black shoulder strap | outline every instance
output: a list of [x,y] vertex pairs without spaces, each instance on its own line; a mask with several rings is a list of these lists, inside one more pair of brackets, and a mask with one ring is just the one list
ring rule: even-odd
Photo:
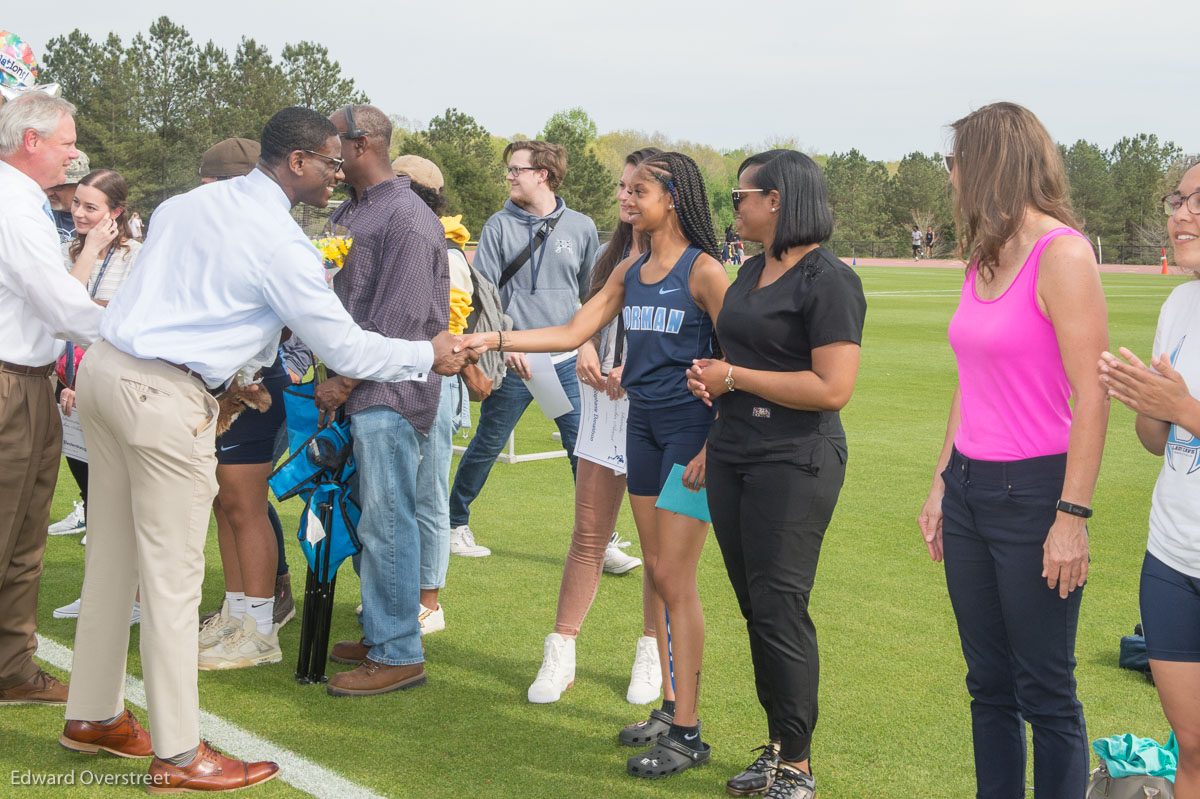
[[562,214],[544,221],[535,237],[532,249],[528,246],[507,266],[501,275],[498,287],[503,288],[531,257],[532,253],[540,248],[553,230]]

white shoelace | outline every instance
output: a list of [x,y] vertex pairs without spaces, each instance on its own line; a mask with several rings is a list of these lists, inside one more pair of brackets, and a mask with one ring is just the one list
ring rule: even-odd
[[554,683],[557,683],[557,674],[561,666],[561,647],[556,647],[547,643],[545,649],[543,661],[536,678],[534,682],[544,680]]
[[615,530],[609,542],[608,546],[620,549],[628,548],[632,542],[624,540]]
[[656,651],[656,642],[652,641],[638,644],[635,656],[635,662],[633,668],[633,680],[654,684],[653,676],[658,667],[653,656]]

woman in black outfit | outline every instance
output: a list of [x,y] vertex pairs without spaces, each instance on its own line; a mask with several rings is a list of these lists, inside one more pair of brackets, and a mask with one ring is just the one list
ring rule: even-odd
[[689,372],[689,387],[701,400],[717,401],[718,415],[708,437],[708,496],[714,531],[747,626],[758,697],[766,713],[769,740],[754,763],[727,782],[727,792],[735,797],[766,793],[773,799],[810,799],[815,791],[809,760],[810,742],[817,717],[818,647],[807,605],[824,533],[829,523],[844,479],[847,446],[838,411],[850,400],[856,379],[866,305],[859,276],[818,243],[832,235],[832,221],[824,177],[812,159],[796,151],[776,150],[749,157],[741,166],[733,203],[741,237],[762,243],[764,252],[746,262],[728,292],[715,326],[726,360],[698,360]]

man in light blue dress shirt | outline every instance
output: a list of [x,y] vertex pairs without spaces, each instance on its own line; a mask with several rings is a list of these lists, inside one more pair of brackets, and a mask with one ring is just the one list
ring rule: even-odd
[[250,175],[207,185],[165,202],[156,211],[134,275],[119,289],[101,320],[101,340],[89,350],[79,373],[77,402],[94,467],[86,569],[75,646],[75,668],[67,709],[68,726],[90,722],[90,730],[121,722],[129,613],[141,582],[141,651],[154,753],[149,776],[160,786],[227,790],[266,781],[279,771],[274,763],[241,763],[221,755],[199,741],[196,654],[204,543],[216,488],[214,445],[217,404],[210,391],[226,384],[240,369],[273,361],[284,325],[294,330],[329,367],[346,376],[377,381],[425,380],[429,370],[453,375],[478,355],[453,351],[458,339],[444,332],[431,342],[390,339],[358,328],[326,283],[320,255],[288,213],[296,203],[325,206],[342,172],[337,131],[327,119],[306,108],[287,108],[275,115],[263,129],[260,163]]

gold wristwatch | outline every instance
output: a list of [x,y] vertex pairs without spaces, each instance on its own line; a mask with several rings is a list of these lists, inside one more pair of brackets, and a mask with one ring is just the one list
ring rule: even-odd
[[731,392],[735,390],[735,382],[732,375],[734,367],[730,364],[728,372],[725,378],[725,383],[727,391]]

